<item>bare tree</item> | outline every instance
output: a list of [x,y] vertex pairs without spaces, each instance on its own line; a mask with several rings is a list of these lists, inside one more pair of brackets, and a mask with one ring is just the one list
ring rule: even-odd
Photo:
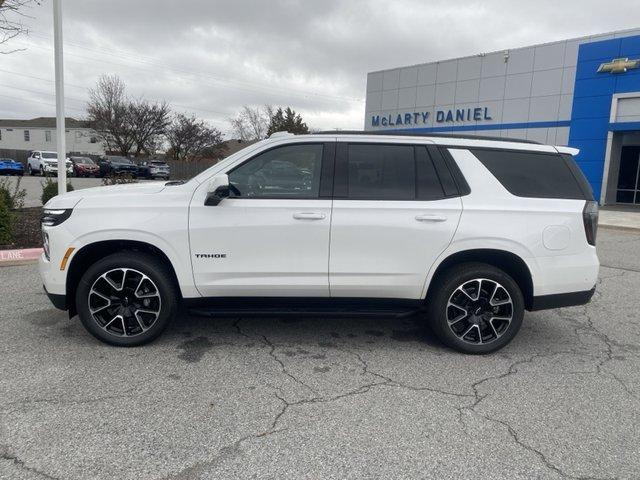
[[244,106],[237,116],[229,120],[234,136],[244,141],[257,140],[266,138],[269,125],[274,114],[274,108],[270,105],[265,105],[262,107],[254,107]]
[[222,135],[220,131],[194,116],[188,116],[184,114],[176,114],[166,134],[170,149],[169,153],[174,160],[189,160],[200,157],[205,152],[211,155],[215,155],[223,149]]
[[160,137],[165,134],[167,129],[171,123],[170,112],[170,107],[165,101],[153,103],[141,98],[130,103],[128,107],[135,149],[135,155],[139,156],[143,151],[150,155],[160,141]]
[[[41,0],[0,0],[0,46],[14,38],[22,34],[28,33],[28,30],[21,20],[30,17],[24,13],[24,9],[32,5],[41,5]],[[14,49],[7,51],[0,50],[0,54],[9,54],[23,49]]]
[[99,79],[95,88],[88,91],[90,99],[87,106],[88,118],[91,126],[101,138],[108,151],[117,151],[124,156],[128,155],[136,142],[135,131],[130,114],[131,108],[125,92],[125,84],[117,75],[102,75]]

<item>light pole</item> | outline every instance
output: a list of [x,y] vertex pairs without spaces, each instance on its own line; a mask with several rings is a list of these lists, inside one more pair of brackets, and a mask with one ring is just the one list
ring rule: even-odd
[[66,193],[67,188],[66,173],[66,134],[65,125],[64,102],[63,48],[62,29],[62,0],[53,0],[54,30],[54,47],[55,69],[56,112],[56,126],[57,148],[58,170],[57,176],[58,184],[58,194]]

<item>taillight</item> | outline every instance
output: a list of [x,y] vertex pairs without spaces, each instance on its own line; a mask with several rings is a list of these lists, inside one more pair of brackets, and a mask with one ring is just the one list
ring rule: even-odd
[[583,212],[583,220],[587,242],[594,247],[596,244],[596,239],[598,223],[598,203],[595,201],[587,201],[584,207]]

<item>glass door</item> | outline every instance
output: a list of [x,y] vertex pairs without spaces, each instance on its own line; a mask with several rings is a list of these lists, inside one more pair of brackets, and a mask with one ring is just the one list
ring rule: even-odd
[[624,146],[622,148],[616,198],[616,203],[633,204],[640,204],[640,146]]

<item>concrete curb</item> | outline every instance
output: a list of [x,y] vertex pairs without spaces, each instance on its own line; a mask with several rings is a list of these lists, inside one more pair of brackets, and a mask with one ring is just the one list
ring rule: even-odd
[[0,250],[0,267],[7,266],[25,265],[28,264],[36,263],[44,250],[41,248],[32,248],[28,249],[4,250]]

